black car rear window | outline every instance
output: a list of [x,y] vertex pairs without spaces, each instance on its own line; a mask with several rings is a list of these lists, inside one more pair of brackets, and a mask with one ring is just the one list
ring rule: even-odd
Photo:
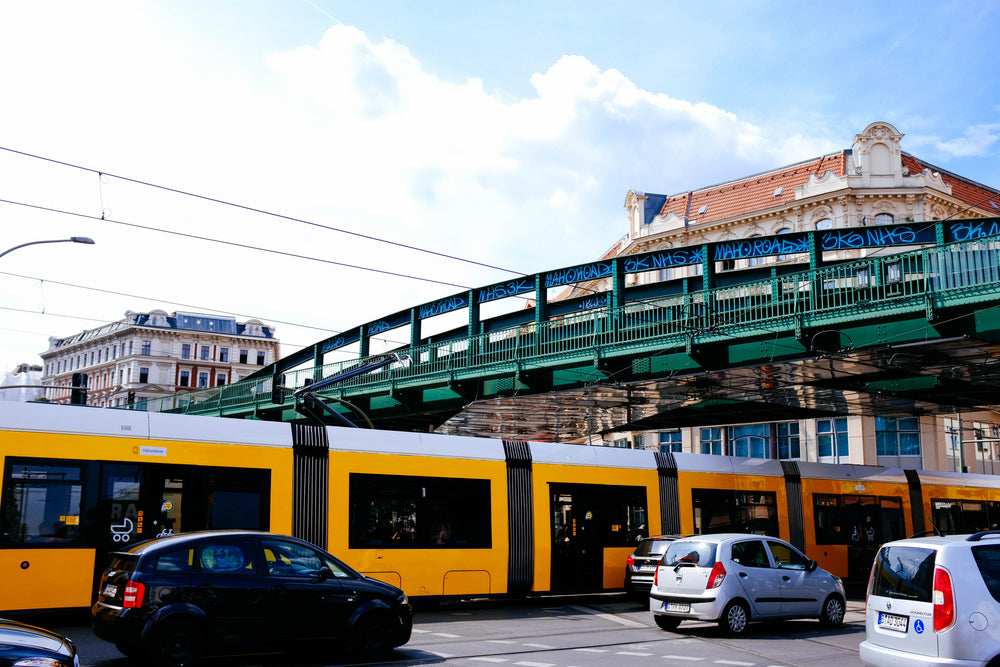
[[672,540],[666,540],[648,539],[640,541],[633,554],[640,556],[655,555],[660,555],[664,553]]
[[994,545],[975,546],[972,550],[975,561],[986,585],[994,599],[1000,602],[1000,544]]
[[122,553],[115,553],[111,555],[109,563],[109,569],[125,572],[131,572],[135,570],[138,560],[138,556]]
[[194,554],[194,550],[191,546],[163,554],[157,557],[154,570],[158,572],[189,572],[193,570]]
[[936,550],[911,546],[887,546],[880,550],[875,561],[872,581],[871,594],[879,596],[928,602],[932,602],[933,578]]

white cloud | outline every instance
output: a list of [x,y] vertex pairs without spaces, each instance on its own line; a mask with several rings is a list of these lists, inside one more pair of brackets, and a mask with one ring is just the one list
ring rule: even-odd
[[1000,137],[1000,124],[979,124],[967,128],[963,136],[947,140],[937,140],[934,145],[940,151],[952,157],[984,156],[990,154],[991,149]]
[[[459,82],[443,80],[425,68],[402,43],[373,41],[359,28],[334,25],[317,42],[243,61],[220,46],[193,39],[184,23],[158,4],[62,3],[57,13],[26,5],[7,11],[0,32],[0,69],[2,145],[369,235],[530,273],[596,258],[627,229],[621,203],[628,188],[672,193],[817,155],[831,148],[828,142],[749,124],[722,108],[641,89],[619,70],[599,68],[584,56],[564,56],[530,78],[535,95],[513,100],[488,92],[478,77]],[[21,261],[4,262],[0,270],[151,297],[151,301],[61,289],[45,290],[47,311],[112,321],[128,309],[154,308],[158,298],[340,330],[459,289],[283,258],[96,221],[31,212],[32,225],[20,225],[5,241],[10,245],[52,234],[92,235],[99,244],[86,250],[65,248]],[[95,175],[0,153],[0,176],[5,196],[94,214],[104,206],[112,219],[470,286],[505,279],[505,274],[111,179],[99,189]],[[96,323],[8,313],[0,371],[45,350],[47,335],[65,336]],[[0,276],[7,307],[39,311],[39,292],[18,279]],[[309,344],[324,334],[278,325],[279,336],[288,343]],[[0,222],[8,228],[28,213],[0,205]],[[996,125],[967,140],[995,139]]]

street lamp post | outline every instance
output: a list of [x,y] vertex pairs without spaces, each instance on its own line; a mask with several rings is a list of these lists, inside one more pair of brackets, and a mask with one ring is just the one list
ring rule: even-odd
[[85,244],[93,244],[95,243],[91,238],[75,236],[67,239],[41,240],[24,243],[10,248],[0,253],[0,257],[1,257],[17,249],[27,246],[37,244],[54,243],[69,242]]

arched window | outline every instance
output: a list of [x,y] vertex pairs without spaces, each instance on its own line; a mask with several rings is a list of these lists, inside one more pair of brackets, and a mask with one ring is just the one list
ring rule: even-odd
[[817,230],[821,230],[832,229],[833,224],[832,220],[828,218],[823,219],[816,222],[815,227]]
[[880,213],[875,216],[874,219],[875,224],[892,224],[894,221],[894,215],[887,213]]

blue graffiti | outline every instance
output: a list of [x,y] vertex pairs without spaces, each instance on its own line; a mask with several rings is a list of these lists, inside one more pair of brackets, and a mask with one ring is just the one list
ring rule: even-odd
[[910,226],[858,228],[831,230],[820,234],[820,245],[823,250],[839,250],[878,246],[904,245],[915,243],[918,233]]
[[624,270],[627,274],[676,266],[695,264],[701,262],[701,250],[696,248],[684,248],[637,256],[628,256],[624,258]]
[[718,261],[730,259],[737,259],[764,256],[808,252],[808,242],[806,236],[796,236],[785,235],[774,237],[756,237],[735,241],[718,243],[714,249],[714,260]]
[[594,297],[588,298],[578,303],[576,307],[577,310],[588,310],[606,307],[609,299],[605,296],[603,297]]
[[388,330],[392,328],[390,324],[384,320],[380,320],[369,324],[367,330],[367,335],[370,336],[378,334]]
[[955,223],[949,226],[948,230],[952,240],[957,241],[964,241],[973,240],[986,237],[1000,235],[1000,221],[995,220],[978,222],[966,221]]
[[335,339],[331,339],[324,342],[321,348],[321,353],[325,353],[344,346],[348,344],[348,341],[342,336]]
[[420,306],[419,313],[419,318],[427,318],[456,310],[465,307],[467,303],[466,299],[461,296],[453,296],[438,301]]
[[521,278],[504,283],[489,286],[480,289],[478,295],[478,299],[480,303],[496,300],[528,292],[533,291],[535,286],[533,278]]
[[603,278],[612,274],[612,267],[610,263],[601,262],[582,266],[563,269],[545,274],[545,287],[552,287],[572,283]]

